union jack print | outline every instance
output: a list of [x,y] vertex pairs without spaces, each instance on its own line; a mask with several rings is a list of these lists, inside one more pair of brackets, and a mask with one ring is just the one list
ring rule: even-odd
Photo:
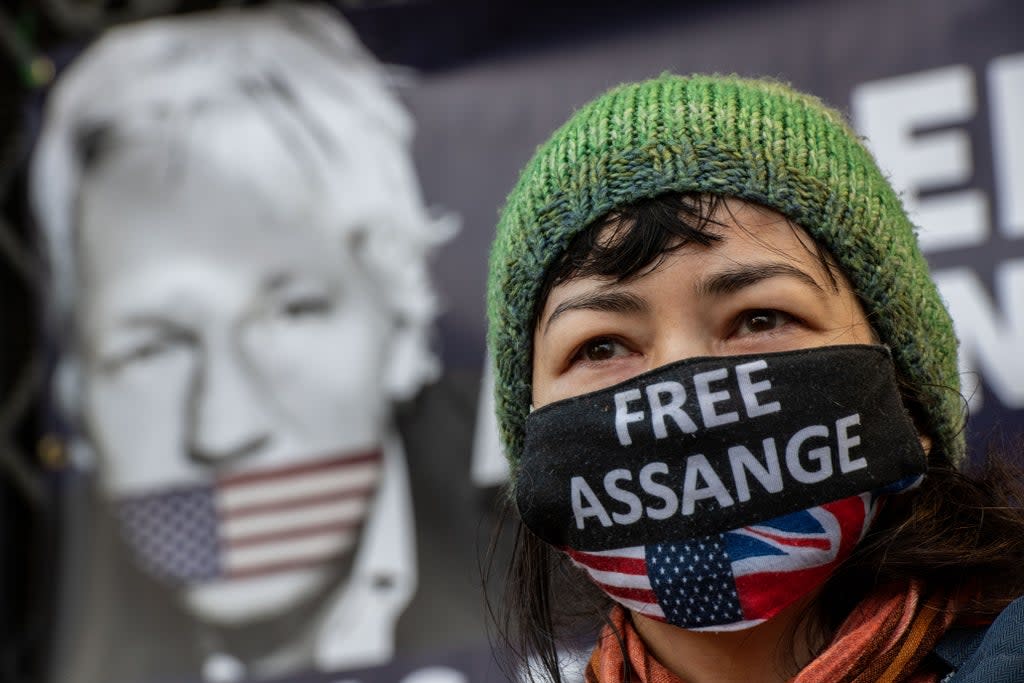
[[584,569],[603,590],[627,608],[653,618],[691,629],[712,628],[729,630],[750,627],[769,618],[822,581],[845,558],[862,537],[876,511],[876,495],[866,493],[727,532],[675,542],[660,543],[617,550],[590,552],[566,550],[573,562]]

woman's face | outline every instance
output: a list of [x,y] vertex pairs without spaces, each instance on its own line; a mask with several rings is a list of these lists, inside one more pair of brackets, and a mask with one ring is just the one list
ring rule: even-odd
[[812,239],[777,212],[738,200],[727,200],[714,216],[721,239],[706,246],[690,243],[667,255],[657,268],[623,283],[599,277],[580,277],[553,287],[534,328],[533,375],[533,407],[598,390],[674,361],[701,356],[721,356],[781,351],[841,344],[871,344],[876,340],[863,310],[845,279],[838,272],[834,283],[815,252]]

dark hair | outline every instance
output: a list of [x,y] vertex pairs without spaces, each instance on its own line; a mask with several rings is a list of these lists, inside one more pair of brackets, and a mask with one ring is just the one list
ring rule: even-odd
[[673,193],[627,205],[610,213],[576,235],[565,250],[546,272],[531,319],[536,322],[552,289],[568,280],[592,276],[603,277],[622,283],[658,267],[667,255],[686,244],[696,243],[707,247],[721,238],[707,229],[717,223],[712,218],[722,203],[718,196]]
[[[1024,466],[993,451],[975,465],[959,472],[945,455],[932,450],[927,476],[918,490],[888,499],[871,530],[848,559],[834,572],[804,617],[813,630],[814,642],[828,643],[843,620],[874,588],[891,583],[918,580],[927,588],[941,588],[963,597],[957,617],[965,621],[991,619],[1024,591]],[[606,622],[611,602],[565,556],[532,534],[515,515],[512,557],[506,573],[504,610],[499,616],[492,611],[502,642],[520,662],[532,661],[531,672],[541,670],[555,683],[561,683],[559,648],[587,638],[592,643],[597,629]],[[578,277],[597,276],[624,282],[656,269],[666,255],[686,244],[709,246],[722,238],[714,230],[716,213],[725,207],[721,197],[689,194],[668,194],[620,207],[579,233],[545,275],[532,320],[536,321],[553,287]],[[811,247],[835,288],[839,280],[834,260],[817,242]],[[913,418],[921,407],[907,403]]]

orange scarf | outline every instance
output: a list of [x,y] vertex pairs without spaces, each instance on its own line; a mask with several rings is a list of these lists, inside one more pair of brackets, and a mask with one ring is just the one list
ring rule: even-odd
[[[954,617],[954,601],[950,598],[925,599],[919,585],[911,584],[907,589],[880,591],[861,602],[841,626],[830,645],[789,683],[932,683],[938,680],[938,673],[921,666],[922,661],[949,627]],[[625,610],[616,607],[611,614],[611,626],[605,627],[586,669],[586,683],[620,683],[625,680],[625,669],[629,666],[631,683],[686,683],[648,653]],[[625,648],[620,648],[615,632],[620,634]],[[628,662],[623,659],[623,649],[628,657]]]

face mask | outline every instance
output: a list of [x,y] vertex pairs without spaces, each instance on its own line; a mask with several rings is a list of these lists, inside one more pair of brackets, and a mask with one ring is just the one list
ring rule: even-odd
[[118,498],[115,503],[124,538],[137,556],[143,569],[160,580],[173,584],[198,584],[216,580],[244,578],[319,566],[342,556],[353,548],[380,477],[381,453],[374,451],[217,477],[212,483],[171,489],[144,495]]
[[822,585],[866,533],[882,495],[905,491],[919,484],[927,465],[918,435],[901,402],[889,353],[880,346],[836,346],[769,354],[690,359],[671,364],[600,391],[560,401],[534,411],[527,419],[524,454],[516,477],[516,500],[523,521],[538,537],[567,552],[612,599],[637,612],[691,630],[736,630],[757,625]]

